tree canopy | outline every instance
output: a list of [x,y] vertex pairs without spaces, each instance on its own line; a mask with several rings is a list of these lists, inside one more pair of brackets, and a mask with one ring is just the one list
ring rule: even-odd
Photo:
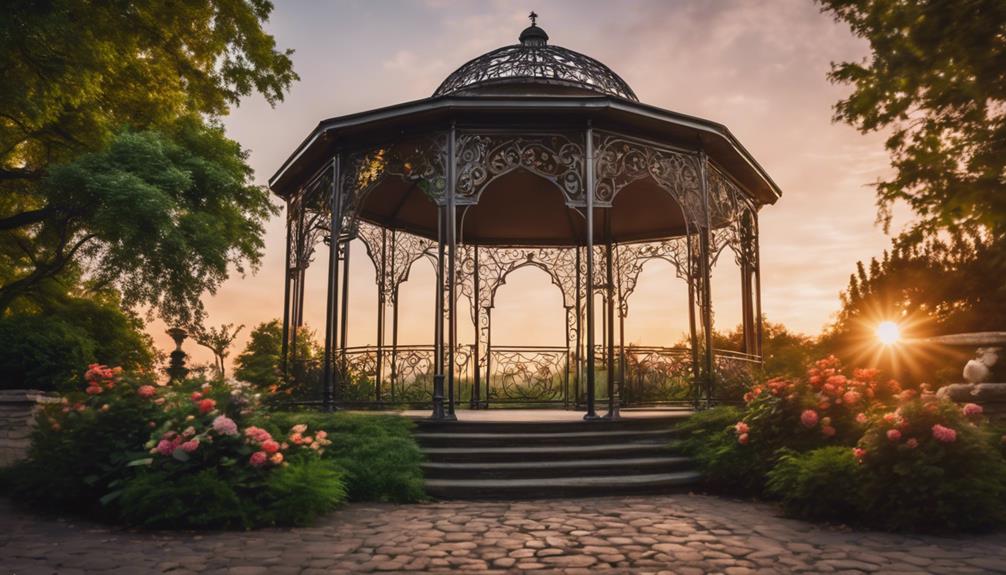
[[125,305],[148,305],[172,323],[200,322],[202,315],[201,294],[216,289],[232,268],[240,272],[259,263],[264,222],[275,211],[265,190],[253,184],[245,152],[226,136],[216,120],[243,96],[256,92],[275,103],[295,78],[289,53],[276,50],[274,39],[262,27],[273,6],[265,0],[199,0],[182,4],[135,0],[99,4],[80,0],[17,0],[7,4],[0,25],[0,53],[4,53],[4,82],[0,84],[0,292],[0,315],[9,309],[16,299],[38,289],[44,280],[64,274],[79,275],[99,287],[120,289]]
[[891,205],[902,200],[919,216],[908,237],[916,242],[945,230],[980,229],[999,239],[1006,234],[1006,77],[1006,3],[1001,0],[818,0],[824,10],[851,26],[853,33],[869,41],[871,53],[866,61],[834,64],[830,76],[831,81],[852,85],[853,93],[836,105],[836,118],[867,132],[888,129],[892,132],[886,143],[895,172],[892,177],[877,183],[878,200],[884,225],[890,225]]

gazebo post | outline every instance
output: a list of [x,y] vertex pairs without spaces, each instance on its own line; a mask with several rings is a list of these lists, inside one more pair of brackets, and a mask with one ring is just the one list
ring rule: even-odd
[[335,346],[335,333],[338,317],[338,312],[336,291],[338,286],[338,263],[339,237],[341,233],[341,173],[340,156],[336,155],[333,159],[332,166],[332,188],[330,196],[330,210],[331,216],[330,223],[329,262],[326,309],[325,344],[323,374],[323,410],[330,412],[334,410],[334,376],[333,354]]
[[586,312],[587,334],[587,412],[584,417],[585,421],[598,419],[595,409],[595,384],[594,363],[595,359],[594,338],[594,306],[593,295],[594,273],[594,192],[594,170],[593,129],[589,122],[586,131],[586,154],[585,169],[586,173],[585,184],[587,244],[586,249]]
[[611,208],[608,208],[605,212],[606,268],[606,290],[607,294],[606,325],[607,382],[608,404],[605,419],[618,419],[620,409],[617,386],[615,375],[614,330],[615,293],[614,286],[614,251],[611,230]]
[[700,396],[699,386],[701,385],[702,376],[699,358],[699,345],[696,312],[697,305],[695,283],[696,261],[695,246],[689,229],[686,243],[687,261],[686,272],[688,289],[689,317],[690,352],[692,363],[692,373],[695,386],[694,402],[697,409]]
[[291,280],[290,268],[291,258],[291,244],[292,236],[290,212],[290,203],[289,198],[286,201],[286,236],[285,265],[283,273],[284,281],[284,303],[282,333],[281,352],[281,371],[283,383],[286,383],[288,376],[288,359],[290,316]]
[[387,231],[385,227],[381,229],[381,247],[380,264],[378,274],[378,289],[376,339],[375,386],[375,401],[381,404],[382,396],[383,363],[385,314],[386,300],[385,296],[387,276]]
[[756,342],[755,353],[762,359],[763,347],[763,320],[761,302],[760,246],[760,232],[758,220],[758,213],[755,209],[753,213],[754,235],[753,239],[754,243],[753,251],[754,257],[754,283],[755,295],[754,299],[755,313]]
[[711,293],[711,266],[712,258],[710,242],[711,230],[711,218],[709,200],[708,173],[708,157],[703,150],[700,150],[701,187],[704,217],[704,221],[700,229],[700,266],[702,277],[701,311],[702,315],[704,342],[705,395],[706,407],[710,406],[714,389],[715,379],[714,367],[713,332]]
[[444,212],[442,206],[438,211],[437,225],[438,229],[438,240],[437,259],[434,326],[435,330],[434,341],[435,371],[433,383],[433,410],[430,419],[439,420],[445,419],[444,402],[443,342],[444,274],[445,247],[444,242]]
[[302,308],[304,289],[304,253],[305,255],[303,222],[304,218],[303,199],[302,192],[296,201],[297,211],[297,218],[295,243],[296,247],[295,262],[295,274],[293,278],[291,314],[292,329],[290,339],[290,354],[293,359],[294,380],[300,375],[297,362],[297,342],[300,328],[302,324]]
[[447,241],[449,246],[448,267],[448,339],[449,349],[447,355],[447,373],[448,395],[447,418],[452,420],[456,419],[455,410],[455,381],[457,342],[457,315],[456,311],[457,303],[456,291],[457,277],[456,263],[457,258],[456,218],[455,169],[455,151],[456,129],[452,122],[449,137],[449,181],[447,191]]
[[392,318],[392,335],[390,372],[390,392],[391,402],[395,401],[395,391],[397,380],[397,361],[398,329],[398,296],[400,284],[397,278],[396,264],[397,244],[397,235],[395,230],[391,230],[391,259],[389,269],[392,283],[391,296]]
[[341,356],[345,359],[348,339],[348,310],[350,251],[351,240],[347,239],[344,243],[343,248],[343,270],[341,300],[340,334],[339,338],[340,352]]

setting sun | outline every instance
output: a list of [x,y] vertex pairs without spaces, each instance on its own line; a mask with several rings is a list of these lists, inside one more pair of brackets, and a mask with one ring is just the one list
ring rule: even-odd
[[901,337],[900,327],[895,322],[889,321],[884,321],[877,326],[876,330],[876,334],[879,340],[885,345],[891,345],[899,341]]

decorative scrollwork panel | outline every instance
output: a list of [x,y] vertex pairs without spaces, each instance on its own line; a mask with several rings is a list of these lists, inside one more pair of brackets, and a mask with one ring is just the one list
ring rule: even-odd
[[458,165],[456,190],[461,203],[474,203],[488,184],[497,178],[520,168],[543,177],[557,186],[565,195],[568,201],[574,201],[583,197],[584,157],[583,144],[569,135],[563,134],[535,135],[474,134],[464,133],[457,135]]

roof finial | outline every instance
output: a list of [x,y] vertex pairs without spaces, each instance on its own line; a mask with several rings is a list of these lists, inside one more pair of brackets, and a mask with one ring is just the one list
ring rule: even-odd
[[538,15],[533,11],[531,11],[528,17],[531,21],[531,27],[536,26],[536,21],[538,17]]

